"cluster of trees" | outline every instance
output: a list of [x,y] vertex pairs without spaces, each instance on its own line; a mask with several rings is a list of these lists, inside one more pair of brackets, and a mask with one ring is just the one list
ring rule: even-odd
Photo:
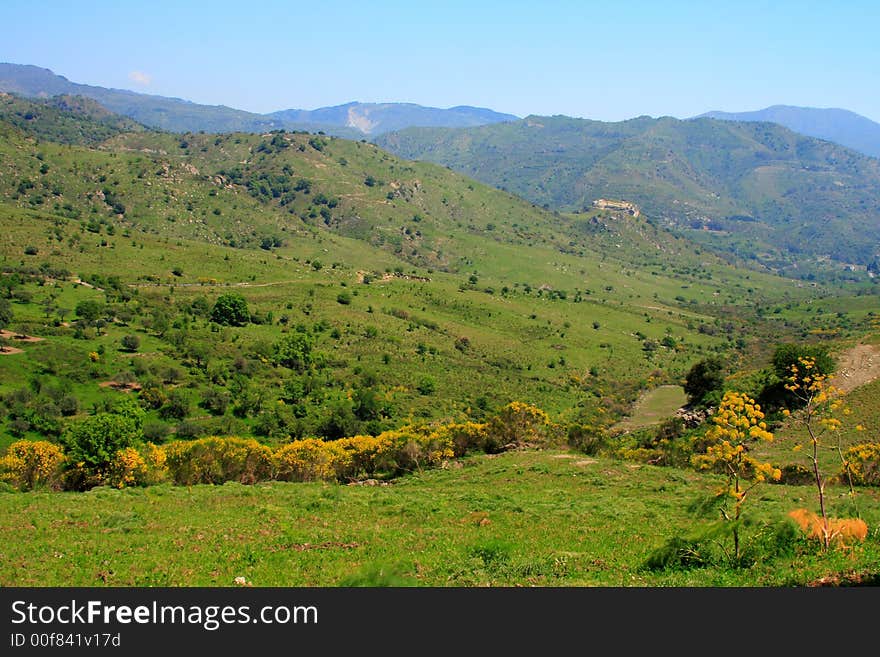
[[[777,411],[783,408],[796,408],[801,404],[796,395],[789,389],[792,366],[798,366],[803,359],[810,359],[815,365],[816,373],[826,377],[834,372],[836,365],[834,360],[829,354],[827,348],[821,345],[791,344],[781,344],[775,349],[769,366],[760,371],[754,378],[748,391],[765,410]],[[720,357],[709,357],[699,361],[691,367],[685,377],[684,388],[690,405],[697,407],[718,407],[725,391],[726,379],[726,368]]]

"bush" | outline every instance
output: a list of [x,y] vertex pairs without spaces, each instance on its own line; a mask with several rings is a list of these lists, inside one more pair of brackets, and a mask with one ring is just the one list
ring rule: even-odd
[[61,472],[66,459],[61,448],[56,444],[46,441],[35,441],[21,440],[11,444],[5,456],[0,459],[0,480],[8,483],[20,490],[26,491],[45,486],[54,489],[59,489],[61,485]]
[[353,468],[353,459],[351,453],[335,441],[324,441],[317,439],[305,439],[292,442],[276,450],[273,459],[275,478],[286,481],[327,481],[336,479],[349,473]]
[[170,427],[165,423],[157,421],[145,423],[143,429],[143,438],[149,442],[156,443],[162,443],[170,432]]
[[145,486],[159,483],[167,479],[166,457],[164,451],[152,443],[149,443],[141,449],[130,447],[122,449],[118,452],[109,466],[105,483],[110,486],[121,488],[129,486]]
[[587,455],[596,455],[604,445],[607,439],[607,431],[602,427],[597,427],[588,425],[574,424],[568,427],[567,435],[568,445],[572,448],[582,452]]
[[780,468],[781,475],[778,483],[789,485],[807,485],[815,482],[814,473],[808,468],[799,464],[787,464]]
[[484,450],[487,438],[487,425],[483,423],[466,422],[459,424],[450,424],[441,426],[435,432],[436,438],[450,442],[454,457],[459,457],[474,449]]
[[[867,443],[855,445],[845,452],[844,456],[853,484],[864,485],[880,486],[880,443]],[[846,465],[840,475],[841,481],[847,481]]]
[[136,352],[140,345],[140,339],[137,335],[133,335],[125,335],[121,340],[121,344],[123,348],[127,351],[132,352]]
[[272,478],[272,450],[252,439],[210,437],[192,441],[174,441],[164,447],[167,468],[171,479],[178,485],[211,484],[218,484],[228,481],[236,481],[243,484],[251,484]]
[[395,475],[404,472],[410,472],[437,465],[454,456],[453,444],[450,436],[437,433],[421,434],[411,429],[404,429],[384,432],[377,437],[382,443],[375,459],[375,465],[377,470],[388,472]]
[[549,418],[541,409],[522,402],[514,401],[503,408],[499,414],[489,420],[487,428],[487,438],[484,448],[487,453],[495,453],[511,447],[516,447],[545,441],[549,424]]
[[306,333],[297,331],[288,334],[281,338],[273,347],[273,360],[276,365],[287,367],[296,371],[300,372],[309,368],[313,362],[312,351],[314,344],[313,338]]
[[667,540],[665,544],[654,550],[644,562],[643,567],[649,571],[672,570],[684,570],[703,567],[709,565],[712,561],[712,557],[706,548],[705,542],[700,538],[675,536]]
[[190,402],[188,394],[181,389],[177,388],[171,391],[165,402],[159,409],[158,413],[161,418],[166,420],[172,418],[180,420],[184,419],[190,413]]
[[436,390],[436,384],[435,380],[431,377],[426,376],[421,379],[417,384],[416,388],[421,395],[427,396],[433,394]]

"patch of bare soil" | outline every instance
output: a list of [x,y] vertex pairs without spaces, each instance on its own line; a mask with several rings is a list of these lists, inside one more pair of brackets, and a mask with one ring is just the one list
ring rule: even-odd
[[17,333],[6,330],[0,330],[0,337],[18,342],[26,343],[43,341],[45,338]]
[[13,347],[8,346],[0,348],[0,356],[11,355],[16,354],[23,353],[23,350]]
[[98,384],[99,387],[112,388],[115,390],[123,392],[130,392],[140,390],[142,386],[138,383],[122,383],[114,381],[106,381]]
[[859,345],[840,355],[838,359],[838,371],[830,383],[836,387],[847,392],[880,378],[880,346],[874,345]]

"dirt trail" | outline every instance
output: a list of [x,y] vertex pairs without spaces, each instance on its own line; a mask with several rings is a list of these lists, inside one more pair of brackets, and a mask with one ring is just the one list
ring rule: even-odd
[[858,345],[839,356],[837,374],[831,379],[831,384],[840,389],[847,392],[880,378],[880,345]]

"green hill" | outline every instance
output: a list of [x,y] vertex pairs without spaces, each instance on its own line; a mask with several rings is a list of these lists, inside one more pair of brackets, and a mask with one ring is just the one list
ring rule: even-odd
[[97,144],[119,133],[145,131],[145,127],[125,117],[112,113],[96,102],[85,97],[59,95],[43,101],[30,101],[5,93],[0,93],[0,119],[36,138],[67,144]]
[[[4,277],[15,330],[46,338],[0,360],[0,391],[6,398],[8,436],[57,431],[67,420],[59,416],[43,428],[35,412],[53,389],[73,393],[80,412],[136,384],[150,400],[156,431],[239,433],[271,437],[374,431],[412,419],[477,418],[516,398],[552,411],[608,423],[627,409],[640,388],[679,380],[693,360],[721,349],[735,361],[754,359],[774,339],[813,328],[819,316],[804,312],[800,304],[814,297],[826,328],[844,330],[867,311],[860,306],[837,317],[830,291],[726,263],[645,219],[612,212],[554,214],[433,164],[404,162],[370,144],[308,134],[222,135],[135,132],[116,135],[93,148],[47,141],[0,121],[0,218]],[[247,327],[222,327],[210,321],[211,307],[221,294],[243,294],[253,317]],[[275,363],[276,345],[290,333],[304,333],[315,355],[310,367],[298,370]],[[16,394],[29,380],[40,381],[41,392],[18,404]],[[135,353],[122,345],[127,334],[140,339]],[[100,303],[96,312],[81,310],[88,300]]]
[[866,265],[876,256],[880,235],[880,162],[831,143],[799,135],[775,124],[642,117],[617,123],[534,116],[516,122],[462,129],[410,129],[377,137],[376,143],[401,157],[437,162],[547,207],[572,210],[587,208],[598,198],[622,199],[638,204],[647,215],[663,220],[697,240],[776,267],[824,258]]

